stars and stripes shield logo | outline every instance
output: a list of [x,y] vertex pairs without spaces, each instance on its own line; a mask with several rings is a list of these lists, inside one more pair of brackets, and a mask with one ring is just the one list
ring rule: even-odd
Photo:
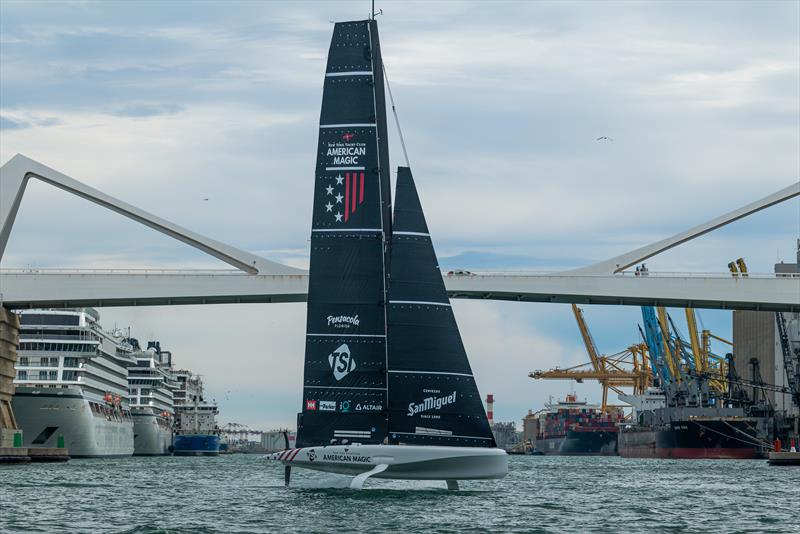
[[348,171],[340,172],[332,177],[332,181],[325,189],[328,199],[326,204],[324,205],[326,213],[330,213],[334,218],[336,223],[348,222],[351,217],[355,214],[359,206],[363,205],[365,198],[365,171]]
[[363,204],[364,198],[364,187],[365,173],[363,172],[351,172],[345,173],[345,206],[344,221],[347,222],[350,215],[355,213],[357,205]]

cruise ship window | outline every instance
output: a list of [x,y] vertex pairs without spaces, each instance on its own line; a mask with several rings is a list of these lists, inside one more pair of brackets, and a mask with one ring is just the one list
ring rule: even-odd
[[20,357],[19,360],[19,365],[22,366],[28,366],[29,364],[29,358],[27,357]]
[[48,380],[52,380],[53,381],[57,380],[57,377],[58,371],[49,371],[48,374]]
[[27,378],[28,372],[25,370],[19,370],[17,373],[17,378],[21,380],[27,380]]

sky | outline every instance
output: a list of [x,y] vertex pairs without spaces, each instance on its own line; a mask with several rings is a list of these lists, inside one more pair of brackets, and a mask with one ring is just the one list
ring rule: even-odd
[[[412,166],[442,267],[450,269],[555,270],[590,264],[669,236],[788,186],[800,178],[800,2],[379,2],[382,50]],[[20,2],[0,1],[0,164],[21,153],[129,203],[215,239],[293,266],[307,267],[314,165],[322,84],[333,22],[366,18],[370,2]],[[204,375],[208,391],[220,404],[220,420],[265,428],[293,425],[301,400],[305,304],[102,308],[103,325],[129,327],[140,340],[159,339],[180,365]],[[453,306],[481,393],[494,393],[496,420],[515,421],[571,389],[568,382],[531,381],[528,371],[578,364],[588,359],[569,305],[455,300]],[[97,206],[34,181],[28,187],[0,268],[226,268],[217,260]],[[800,230],[800,202],[795,198],[649,260],[652,272],[724,272],[729,261],[744,256],[752,272],[771,272],[776,260],[793,261]],[[585,314],[601,353],[615,353],[638,341],[638,307],[585,306]],[[729,339],[731,312],[702,310],[700,324]],[[600,387],[589,383],[575,386],[578,396],[597,401]],[[399,143],[390,124],[392,165],[403,163]]]

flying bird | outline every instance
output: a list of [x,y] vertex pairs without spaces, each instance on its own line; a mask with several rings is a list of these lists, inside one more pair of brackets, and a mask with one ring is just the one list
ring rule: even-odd
[[210,199],[208,198],[203,198],[202,201],[207,201]]
[[613,138],[606,136],[596,137],[596,141],[600,141],[604,140],[611,141],[613,142],[614,140]]

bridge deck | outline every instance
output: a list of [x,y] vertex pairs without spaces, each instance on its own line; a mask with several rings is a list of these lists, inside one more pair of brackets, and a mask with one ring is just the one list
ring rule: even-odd
[[[766,275],[737,278],[720,274],[666,274],[652,273],[648,276],[614,275],[571,275],[548,273],[484,273],[464,276],[444,276],[448,293],[454,298],[570,303],[628,305],[658,305],[682,307],[800,312],[800,277],[778,277]],[[196,304],[305,302],[308,280],[307,275],[252,275],[234,271],[93,271],[3,270],[0,274],[0,303],[9,308],[93,306],[97,307]]]

